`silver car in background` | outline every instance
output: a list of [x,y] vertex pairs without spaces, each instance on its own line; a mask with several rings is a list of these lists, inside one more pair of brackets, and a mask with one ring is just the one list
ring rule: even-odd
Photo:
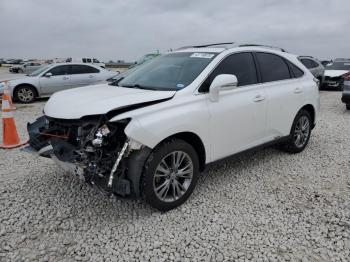
[[29,74],[35,71],[41,67],[42,66],[43,66],[42,64],[35,62],[30,62],[26,63],[17,65],[14,65],[9,68],[9,72],[14,73],[22,73]]
[[299,56],[298,58],[301,63],[307,68],[309,69],[309,70],[314,76],[316,78],[319,80],[319,87],[323,87],[322,86],[324,82],[324,78],[325,68],[320,61],[319,61],[315,58],[311,56]]
[[[11,94],[14,100],[23,103],[30,103],[34,102],[36,98],[49,96],[55,92],[77,87],[92,85],[106,82],[107,79],[113,77],[118,73],[107,70],[95,65],[79,63],[57,63],[42,67],[25,77],[18,79],[12,80],[8,82]],[[3,93],[4,84],[0,82],[0,94]]]

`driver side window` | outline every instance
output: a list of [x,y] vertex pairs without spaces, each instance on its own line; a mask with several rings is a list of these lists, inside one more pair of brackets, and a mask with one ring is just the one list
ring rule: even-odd
[[70,74],[70,66],[66,65],[59,65],[61,66],[57,66],[48,71],[47,73],[52,73],[53,76],[67,75]]
[[214,79],[217,75],[224,74],[232,74],[236,76],[238,81],[238,86],[244,86],[248,85],[257,84],[258,82],[256,67],[254,62],[253,55],[249,52],[239,53],[233,54],[227,57],[218,65],[204,82],[198,91],[203,92],[208,92],[211,84]]

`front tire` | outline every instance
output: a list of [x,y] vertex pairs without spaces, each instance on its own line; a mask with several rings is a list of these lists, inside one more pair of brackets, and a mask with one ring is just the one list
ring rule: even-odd
[[346,104],[346,109],[349,110],[350,110],[350,104]]
[[293,154],[302,152],[304,150],[308,143],[310,138],[311,132],[311,127],[312,123],[310,113],[303,109],[298,112],[298,113],[294,120],[291,130],[290,137],[287,142],[286,141],[283,145],[283,149],[288,152]]
[[184,203],[192,193],[198,180],[199,174],[199,162],[197,153],[191,145],[180,139],[172,139],[161,144],[151,153],[146,162],[143,174],[142,192],[146,201],[153,207],[161,211],[167,211],[177,207]]
[[26,85],[16,88],[14,95],[15,99],[21,103],[31,103],[35,101],[36,97],[36,92],[34,88],[30,86]]

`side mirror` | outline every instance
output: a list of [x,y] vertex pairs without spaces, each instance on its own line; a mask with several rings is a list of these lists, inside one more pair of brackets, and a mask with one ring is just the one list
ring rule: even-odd
[[49,72],[45,74],[45,77],[50,78],[52,75],[53,74]]
[[238,81],[236,76],[231,74],[221,74],[217,76],[216,76],[212,82],[209,89],[209,97],[212,102],[217,102],[219,99],[219,92],[222,91],[227,90],[231,90],[237,88],[238,82]]

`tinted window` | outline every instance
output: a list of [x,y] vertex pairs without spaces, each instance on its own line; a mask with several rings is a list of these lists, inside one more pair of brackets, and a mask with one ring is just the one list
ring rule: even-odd
[[91,63],[93,61],[89,58],[86,59],[87,63]]
[[256,69],[253,57],[251,53],[238,53],[229,56],[222,61],[214,70],[206,80],[203,84],[200,89],[201,92],[208,92],[210,85],[216,76],[222,74],[232,74],[236,76],[238,81],[238,86],[244,86],[254,84],[258,82]]
[[306,67],[309,69],[318,67],[318,64],[314,61],[310,59],[301,59],[301,61],[305,66]]
[[319,65],[316,61],[312,60],[311,61],[310,59],[312,68],[315,68],[319,66]]
[[302,70],[292,63],[288,61],[287,62],[291,71],[294,76],[294,78],[298,78],[303,76],[304,74],[304,72]]
[[82,59],[83,63],[86,63],[86,61],[87,63],[86,58],[84,58]]
[[288,66],[283,58],[277,55],[266,53],[258,53],[260,52],[256,53],[260,68],[261,74],[262,82],[268,82],[281,80],[290,79],[291,78]]
[[93,67],[85,65],[72,65],[72,74],[84,74],[99,73],[99,70]]
[[70,74],[70,69],[68,65],[59,65],[61,66],[57,66],[51,69],[49,72],[52,73],[53,76],[63,75]]

